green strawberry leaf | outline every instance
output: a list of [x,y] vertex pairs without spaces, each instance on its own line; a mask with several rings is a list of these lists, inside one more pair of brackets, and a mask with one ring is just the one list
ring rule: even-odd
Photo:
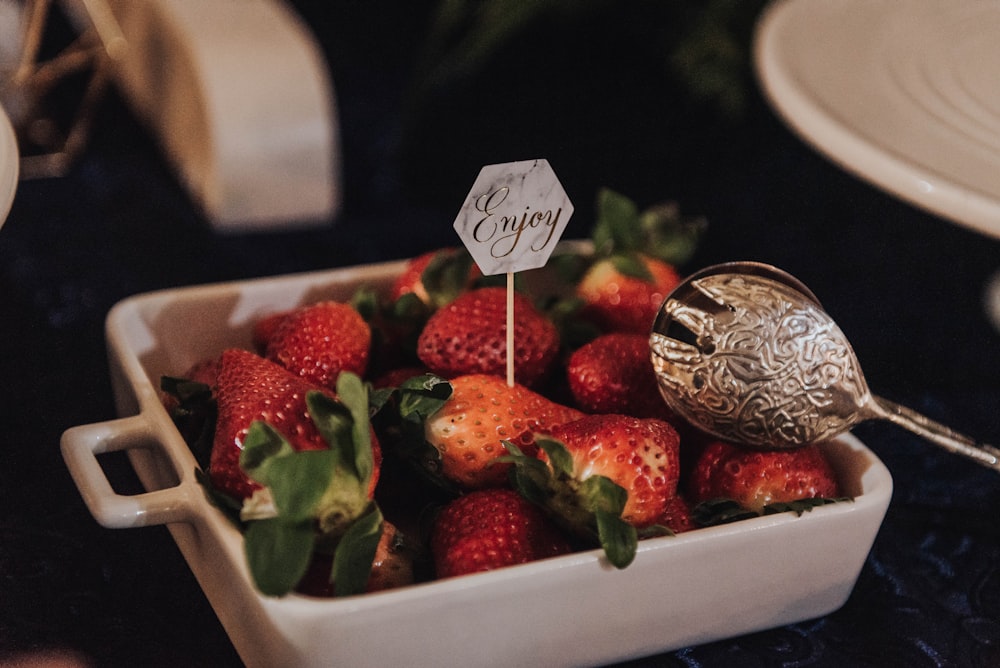
[[470,273],[474,261],[468,250],[463,247],[436,253],[422,273],[420,279],[430,299],[431,305],[436,309],[454,300],[467,286]]
[[433,374],[424,374],[408,378],[396,387],[375,390],[371,398],[373,419],[380,434],[399,441],[403,450],[421,452],[427,447],[433,449],[424,439],[424,426],[427,419],[441,408],[451,395],[453,391],[452,385],[445,380]]
[[439,410],[453,394],[453,388],[449,382],[433,374],[427,374],[409,378],[397,388],[399,417],[404,421],[418,423],[422,426],[425,420]]
[[337,379],[337,401],[322,392],[314,390],[307,393],[306,400],[311,418],[335,455],[335,468],[354,476],[365,484],[372,474],[374,467],[369,420],[368,396],[364,386],[355,374],[344,372]]
[[540,449],[544,451],[548,457],[553,471],[557,477],[571,478],[573,475],[573,458],[564,444],[557,440],[549,438],[537,438],[536,443]]
[[335,592],[337,596],[346,596],[365,592],[370,575],[377,547],[383,531],[383,516],[378,506],[372,502],[369,510],[355,521],[340,539],[335,549],[331,575],[332,580],[335,584]]
[[268,475],[261,482],[269,488],[276,509],[280,517],[289,522],[307,521],[315,518],[319,504],[334,482],[337,458],[332,450],[296,452],[291,456],[275,458],[267,470]]
[[673,202],[654,204],[640,212],[633,201],[614,191],[604,188],[598,193],[596,205],[596,221],[591,235],[595,248],[595,258],[610,257],[620,254],[641,253],[660,259],[675,266],[682,265],[690,260],[707,229],[707,221],[702,217],[685,217],[681,215],[678,206]]
[[692,509],[692,519],[697,526],[706,527],[729,523],[759,516],[756,512],[744,507],[732,499],[713,499],[698,503]]
[[380,300],[379,293],[374,289],[368,286],[361,286],[350,298],[349,303],[362,317],[366,322],[371,323],[380,312]]
[[336,391],[339,401],[349,409],[352,420],[352,436],[351,441],[353,445],[354,469],[358,474],[359,479],[366,485],[371,479],[375,468],[373,451],[371,439],[371,428],[367,388],[358,375],[348,372],[342,372],[338,377],[336,385]]
[[241,533],[245,527],[240,517],[240,512],[242,508],[242,501],[222,492],[218,491],[212,483],[208,474],[204,469],[196,468],[194,472],[196,481],[200,486],[209,502],[223,513],[223,514]]
[[244,449],[241,455],[241,465],[248,475],[268,488],[279,517],[286,523],[297,523],[314,519],[318,504],[332,483],[338,457],[333,450],[295,452],[284,438],[268,424],[256,420],[251,426],[244,441]]
[[[624,568],[632,562],[636,553],[639,535],[637,529],[621,518],[628,497],[627,491],[605,476],[593,475],[580,482],[574,480],[572,458],[564,444],[555,439],[540,437],[535,441],[549,458],[549,464],[524,454],[517,446],[508,441],[502,441],[509,454],[498,458],[498,461],[514,463],[511,473],[511,484],[523,497],[547,510],[552,519],[571,532],[601,545],[609,562],[618,568]],[[661,527],[662,531],[652,529],[644,535],[664,535],[670,531]]]
[[407,292],[402,295],[391,305],[389,314],[391,320],[397,323],[411,323],[415,326],[425,320],[429,314],[429,307],[415,293]]
[[653,276],[646,265],[641,259],[638,253],[618,253],[608,258],[617,271],[624,275],[642,280],[648,282],[652,282]]
[[433,374],[422,374],[408,378],[397,386],[373,391],[372,399],[372,418],[385,450],[406,463],[425,482],[451,496],[458,495],[458,489],[441,475],[441,456],[437,449],[425,439],[425,421],[440,409],[452,394],[453,388],[449,382]]
[[597,510],[594,514],[599,540],[609,562],[617,568],[622,569],[628,566],[634,559],[638,544],[637,529],[623,520],[620,515],[602,510]]
[[509,473],[512,486],[526,499],[540,506],[545,506],[551,494],[551,476],[549,467],[539,459],[525,455],[515,444],[504,439],[502,443],[509,454],[497,458],[497,462],[514,464]]
[[673,201],[651,206],[643,211],[640,217],[640,224],[645,242],[645,252],[675,266],[680,266],[690,261],[707,229],[707,220],[703,217],[685,218],[680,215],[678,206]]
[[160,389],[178,399],[182,408],[203,402],[212,400],[212,388],[203,383],[185,378],[168,376],[161,376],[160,383]]
[[790,502],[782,502],[765,505],[760,512],[745,507],[735,500],[726,498],[712,499],[696,504],[692,509],[692,519],[697,526],[706,527],[729,523],[762,516],[787,512],[794,512],[800,516],[816,507],[836,503],[853,501],[853,497],[824,498],[824,497],[798,499]]
[[580,483],[580,495],[583,506],[588,510],[595,513],[599,511],[612,514],[621,515],[627,502],[628,494],[626,490],[606,476],[598,475],[591,475]]
[[259,482],[266,484],[265,480],[268,476],[267,469],[275,458],[291,455],[295,452],[288,440],[269,424],[259,420],[251,423],[243,444],[243,449],[240,455],[240,466],[250,477]]
[[634,558],[637,549],[638,533],[635,527],[625,521],[621,516],[629,495],[626,490],[606,476],[592,475],[581,482],[579,493],[584,507],[593,513],[599,541],[610,563],[620,569],[629,565]]
[[637,530],[639,539],[645,539],[666,536],[676,536],[675,532],[665,525],[655,524]]
[[642,246],[642,237],[637,206],[631,199],[608,188],[603,188],[598,191],[596,202],[596,220],[592,233],[596,256],[607,256],[618,252],[639,250]]
[[387,348],[396,348],[410,356],[415,356],[416,338],[431,312],[430,308],[413,293],[406,293],[392,303],[384,299],[381,293],[368,286],[362,286],[352,296],[349,303],[370,326],[372,339],[370,349],[369,368],[378,368],[382,361],[381,356]]
[[177,399],[177,405],[170,410],[170,417],[184,438],[196,460],[202,468],[207,469],[211,458],[217,414],[217,405],[210,387],[206,384],[184,378],[161,376],[160,389]]
[[800,516],[816,507],[836,503],[848,501],[853,502],[854,498],[850,497],[827,498],[825,497],[814,497],[779,503],[768,504],[763,507],[762,512],[764,515],[777,514],[785,512],[794,512]]
[[270,596],[282,596],[293,590],[305,573],[312,555],[315,539],[315,535],[310,522],[287,522],[280,518],[272,518],[249,522],[244,535],[244,548],[251,575],[257,588],[264,594]]
[[369,387],[368,393],[369,401],[369,414],[373,417],[379,413],[388,406],[390,406],[394,394],[395,388],[389,387],[385,387],[377,388]]

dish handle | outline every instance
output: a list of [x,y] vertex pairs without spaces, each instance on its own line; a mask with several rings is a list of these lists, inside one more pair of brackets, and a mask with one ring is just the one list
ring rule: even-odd
[[98,459],[99,454],[136,449],[163,449],[148,421],[141,415],[73,427],[64,432],[61,441],[61,449],[64,460],[83,499],[94,518],[103,526],[109,528],[131,528],[178,522],[191,522],[196,515],[190,490],[191,485],[179,484],[171,487],[133,495],[124,495],[116,493]]

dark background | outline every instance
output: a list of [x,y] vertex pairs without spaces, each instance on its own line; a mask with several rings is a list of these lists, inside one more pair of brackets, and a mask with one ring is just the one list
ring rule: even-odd
[[[1000,266],[1000,242],[926,214],[852,177],[809,148],[782,125],[759,94],[750,68],[749,39],[760,2],[635,2],[626,11],[609,2],[542,2],[522,23],[509,18],[502,30],[473,12],[456,16],[456,29],[442,33],[436,2],[296,2],[327,56],[339,106],[345,203],[339,218],[317,229],[227,236],[214,233],[184,192],[149,134],[114,89],[104,98],[88,149],[65,177],[22,182],[0,238],[0,565],[0,663],[30,651],[67,650],[97,666],[238,666],[234,650],[164,527],[108,531],[92,520],[62,463],[57,444],[65,428],[115,417],[104,349],[103,321],[111,305],[127,296],[159,288],[296,272],[404,257],[456,241],[450,224],[482,164],[547,157],[577,209],[564,238],[587,236],[597,189],[609,185],[644,206],[667,199],[710,221],[707,235],[687,269],[735,259],[765,260],[788,270],[811,287],[853,342],[872,389],[969,434],[1000,441],[1000,336],[983,315],[983,288]],[[1000,666],[1000,541],[995,509],[1000,503],[1000,477],[885,424],[866,424],[855,431],[886,463],[896,480],[892,506],[853,595],[843,609],[817,620],[637,661],[636,666]],[[133,485],[123,469],[118,485]]]

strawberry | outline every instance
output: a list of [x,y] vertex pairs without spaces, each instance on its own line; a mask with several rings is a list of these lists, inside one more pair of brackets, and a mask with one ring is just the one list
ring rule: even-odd
[[450,302],[462,292],[470,288],[481,274],[466,249],[448,247],[427,252],[410,259],[401,273],[395,279],[389,293],[389,299],[394,303],[407,294],[413,294],[424,304],[434,309]]
[[295,311],[295,309],[290,309],[268,314],[254,321],[251,332],[253,349],[257,352],[262,355],[266,354],[267,345],[273,337],[279,326],[288,315]]
[[609,189],[601,189],[597,195],[595,224],[591,234],[594,244],[593,262],[577,285],[576,294],[586,304],[582,313],[605,331],[629,331],[648,334],[658,309],[665,297],[681,280],[674,268],[689,260],[705,227],[705,220],[683,218],[674,202],[657,204],[640,211],[633,201]]
[[[679,438],[676,431],[669,423],[654,419],[640,419],[619,415],[588,415],[578,420],[554,427],[551,432],[552,439],[562,442],[572,459],[574,480],[581,483],[591,476],[602,475],[625,489],[629,496],[622,516],[628,523],[638,527],[650,526],[659,520],[666,507],[668,499],[676,494],[679,476]],[[548,461],[548,453],[544,450],[538,455],[542,461]]]
[[218,358],[210,358],[194,363],[184,375],[184,377],[192,381],[202,383],[210,388],[214,388],[216,384],[218,374],[219,362]]
[[596,324],[604,332],[620,331],[634,332],[648,335],[658,310],[665,298],[680,282],[680,277],[673,266],[662,260],[640,253],[630,253],[599,260],[589,268],[577,286],[576,295],[584,301],[583,316]]
[[442,578],[490,570],[568,553],[572,550],[570,543],[540,509],[511,489],[498,488],[476,491],[457,498],[442,509],[436,518],[431,534],[430,545],[436,576]]
[[[237,500],[246,500],[264,486],[247,474],[243,461],[245,440],[254,422],[264,422],[288,440],[291,449],[298,452],[330,449],[330,443],[311,416],[306,396],[319,388],[279,366],[248,351],[228,348],[219,358],[216,388],[217,414],[215,433],[209,467],[209,479],[214,489]],[[381,450],[373,431],[371,441],[373,468],[366,489],[366,500],[372,499],[377,484],[381,459]],[[332,399],[333,393],[322,391]]]
[[517,383],[531,387],[546,374],[556,357],[560,345],[559,334],[554,324],[532,304],[528,298],[516,292],[514,296],[514,351],[507,351],[506,289],[501,287],[484,287],[464,293],[430,317],[418,339],[417,356],[432,372],[447,378],[468,374],[485,374],[506,375],[507,354],[513,354],[514,373]]
[[382,514],[373,499],[381,464],[381,451],[370,425],[368,394],[358,375],[344,371],[337,380],[336,395],[247,350],[227,349],[220,356],[216,393],[217,420],[208,478],[213,494],[231,498],[228,506],[241,503],[238,520],[244,532],[244,547],[254,584],[266,595],[282,595],[292,590],[305,574],[316,549],[334,553],[332,578],[336,579],[338,596],[364,591],[383,528]]
[[275,325],[267,340],[265,357],[289,370],[318,385],[332,389],[341,371],[349,371],[360,376],[366,372],[371,344],[371,330],[359,313],[349,304],[332,301],[325,301],[292,310]]
[[239,465],[244,440],[251,425],[256,420],[265,421],[287,437],[296,451],[321,450],[329,447],[309,416],[306,405],[306,393],[319,387],[281,367],[250,352],[238,349],[230,349],[223,352],[219,360],[216,389],[218,414],[209,468],[209,477],[215,489],[238,500],[250,497],[261,485],[249,478]]
[[638,537],[665,533],[657,524],[666,511],[669,499],[676,495],[679,475],[679,436],[669,423],[655,419],[641,419],[611,414],[607,415],[587,415],[577,420],[554,427],[549,438],[538,438],[540,450],[537,459],[524,454],[514,444],[504,443],[512,455],[504,460],[515,464],[514,486],[529,499],[545,507],[575,534],[596,539],[613,565],[622,569],[634,559]]
[[421,280],[421,276],[427,267],[439,254],[447,251],[442,249],[427,252],[407,260],[403,270],[394,280],[388,295],[391,301],[396,301],[406,294],[413,294],[425,304],[430,304],[430,298]]
[[677,534],[697,528],[692,516],[691,509],[686,500],[680,493],[668,499],[666,508],[657,523],[664,526]]
[[819,446],[815,444],[792,450],[771,450],[765,451],[744,449],[723,441],[714,441],[707,445],[694,465],[689,484],[691,501],[698,503],[721,499],[730,499],[747,509],[759,513],[768,505],[812,498],[834,499],[841,494],[835,473]]
[[567,376],[569,388],[576,404],[585,411],[592,413],[618,413],[640,418],[657,417],[676,424],[676,418],[663,401],[650,358],[648,336],[644,334],[620,332],[601,335],[573,352],[567,363]]
[[456,377],[451,380],[452,394],[424,423],[425,438],[440,454],[441,476],[463,488],[472,489],[506,484],[510,465],[493,461],[507,454],[501,441],[509,440],[531,453],[535,452],[535,434],[547,434],[557,425],[577,419],[583,415],[575,409],[558,404],[520,385],[508,386],[503,379],[493,375],[475,374]]

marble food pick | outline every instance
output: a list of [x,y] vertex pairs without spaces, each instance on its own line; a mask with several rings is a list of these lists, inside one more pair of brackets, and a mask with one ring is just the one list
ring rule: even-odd
[[454,228],[484,275],[507,274],[507,384],[514,385],[513,354],[513,276],[515,272],[544,267],[557,244],[573,212],[573,205],[547,160],[538,159],[488,165],[482,168],[454,222]]
[[455,221],[454,228],[484,275],[517,272],[544,266],[562,234],[573,212],[573,206],[547,160],[537,159],[483,166]]

